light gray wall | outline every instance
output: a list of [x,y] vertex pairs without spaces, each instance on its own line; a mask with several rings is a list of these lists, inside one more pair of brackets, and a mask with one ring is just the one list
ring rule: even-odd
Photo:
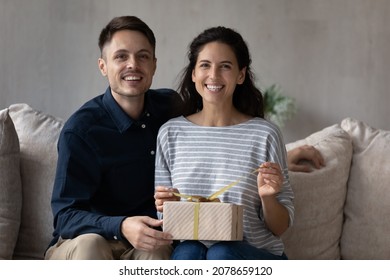
[[257,77],[259,86],[264,87],[277,82],[286,94],[296,99],[299,111],[295,118],[286,124],[283,130],[286,142],[296,140],[325,127],[341,121],[344,117],[354,117],[375,127],[390,130],[390,0],[262,0],[168,0],[162,1],[140,0],[0,0],[0,109],[15,103],[29,103],[32,107],[65,119],[84,102],[106,90],[106,81],[99,73],[97,65],[98,52],[97,41],[100,30],[114,16],[129,14],[136,15],[146,21],[155,32],[157,39],[158,68],[152,87],[176,87],[177,75],[184,65],[187,46],[194,36],[207,27],[222,25],[234,28],[246,38],[252,54],[253,69]]

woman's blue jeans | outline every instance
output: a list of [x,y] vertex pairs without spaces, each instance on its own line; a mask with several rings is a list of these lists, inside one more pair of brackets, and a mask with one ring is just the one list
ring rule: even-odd
[[202,243],[198,241],[188,240],[177,244],[172,254],[171,259],[176,260],[288,260],[287,256],[283,253],[281,256],[275,255],[263,249],[259,249],[243,241],[227,241],[217,242],[208,248]]

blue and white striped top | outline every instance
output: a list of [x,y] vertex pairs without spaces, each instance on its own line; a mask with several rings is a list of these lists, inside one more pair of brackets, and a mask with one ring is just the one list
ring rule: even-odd
[[278,201],[286,207],[289,213],[291,226],[294,218],[293,193],[290,184],[286,159],[286,152],[281,133],[277,126],[261,118],[253,118],[240,124],[230,126],[218,127],[198,126],[182,116],[170,120],[161,127],[157,139],[155,185],[177,188],[181,194],[208,196],[225,186],[239,179],[240,182],[218,197],[223,202],[232,203],[244,206],[244,239],[255,247],[266,249],[272,253],[279,255],[283,253],[284,247],[280,238],[272,234],[265,226],[257,185],[257,174],[251,173],[264,162],[269,161],[278,163],[281,167],[284,178],[284,182],[281,191],[277,196]]

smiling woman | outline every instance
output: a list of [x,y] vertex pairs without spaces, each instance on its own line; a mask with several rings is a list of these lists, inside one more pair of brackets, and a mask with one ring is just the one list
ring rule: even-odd
[[[293,196],[287,168],[286,152],[281,133],[277,126],[264,119],[262,93],[254,86],[249,51],[241,35],[231,29],[223,27],[215,27],[204,31],[192,41],[188,55],[189,63],[183,73],[183,77],[179,91],[184,101],[185,107],[184,116],[172,119],[162,126],[158,133],[157,143],[155,180],[157,209],[163,213],[163,202],[167,200],[177,200],[173,193],[181,193],[193,196],[207,196],[230,184],[238,178],[243,178],[235,186],[219,196],[221,202],[241,205],[245,208],[243,220],[244,228],[244,241],[225,242],[221,241],[213,242],[190,240],[182,241],[175,247],[172,259],[285,259],[284,246],[279,236],[292,224],[294,215]],[[256,173],[251,172],[258,169]]]
[[[242,84],[245,78],[245,72],[246,68],[239,69],[238,63],[235,55],[231,47],[223,43],[213,42],[206,45],[199,53],[198,59],[192,74],[192,80],[195,84],[195,88],[202,98],[204,113],[210,110],[214,114],[222,114],[231,115],[231,120],[223,119],[229,122],[221,125],[231,125],[243,122],[249,118],[238,111],[233,105],[233,95],[235,87]],[[204,119],[203,114],[200,112],[187,117],[189,120],[195,123],[211,126],[217,125],[212,123],[204,123],[205,121],[213,119]]]

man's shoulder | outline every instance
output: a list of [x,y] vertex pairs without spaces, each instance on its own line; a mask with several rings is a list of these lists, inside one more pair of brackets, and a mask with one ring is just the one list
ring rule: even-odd
[[148,90],[147,95],[147,101],[148,99],[147,106],[154,112],[160,114],[166,115],[170,118],[178,116],[181,114],[182,105],[182,101],[178,93],[172,89],[166,88],[162,88],[158,89],[152,89]]
[[153,100],[171,100],[178,97],[178,93],[174,90],[169,88],[161,88],[157,89],[149,89],[147,93],[149,97]]
[[103,95],[99,95],[91,99],[85,103],[70,116],[64,125],[64,129],[67,130],[84,131],[96,122],[100,120],[105,113],[103,106],[102,99]]

